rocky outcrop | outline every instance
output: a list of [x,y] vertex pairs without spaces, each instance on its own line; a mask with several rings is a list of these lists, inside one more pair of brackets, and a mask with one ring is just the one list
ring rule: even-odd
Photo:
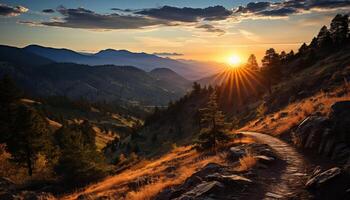
[[335,167],[324,171],[321,171],[319,168],[315,169],[313,175],[309,177],[308,181],[306,182],[305,187],[314,194],[316,199],[335,199],[344,200],[350,198],[349,187],[350,189],[350,176],[349,172],[345,169],[337,168],[339,167]]
[[156,196],[155,199],[160,200],[168,200],[172,199],[181,200],[190,200],[194,199],[198,200],[211,199],[218,199],[222,200],[235,199],[240,199],[242,196],[242,191],[246,191],[255,184],[252,179],[255,178],[255,170],[244,172],[238,172],[233,170],[234,166],[239,166],[239,159],[243,157],[249,153],[257,159],[257,168],[261,165],[267,166],[273,162],[278,158],[268,145],[252,143],[253,144],[247,144],[232,146],[225,151],[226,155],[226,159],[230,161],[230,166],[225,166],[215,163],[210,163],[205,166],[185,180],[183,184],[173,187],[165,189]]
[[315,116],[311,116],[307,118],[301,123],[299,125],[292,135],[293,137],[293,142],[299,147],[307,149],[311,149],[318,153],[328,157],[334,161],[340,164],[350,165],[350,101],[341,101],[334,103],[331,107],[331,111],[329,117]]

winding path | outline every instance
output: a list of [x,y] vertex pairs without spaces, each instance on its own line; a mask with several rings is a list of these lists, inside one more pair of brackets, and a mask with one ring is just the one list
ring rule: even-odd
[[275,137],[269,135],[253,132],[241,132],[245,135],[254,138],[258,142],[266,144],[270,146],[280,157],[280,158],[286,162],[286,167],[282,171],[280,176],[272,183],[268,185],[263,199],[288,199],[296,195],[304,185],[305,176],[306,176],[305,172],[307,164],[305,160],[302,155],[297,152],[296,149],[287,143]]

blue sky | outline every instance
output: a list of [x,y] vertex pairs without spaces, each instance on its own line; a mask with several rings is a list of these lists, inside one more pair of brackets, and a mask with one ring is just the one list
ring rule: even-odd
[[[0,0],[0,44],[22,47],[33,43],[47,46],[68,48],[79,51],[95,52],[105,48],[126,49],[133,51],[150,53],[157,52],[166,52],[184,54],[181,58],[190,59],[223,61],[232,54],[236,54],[244,59],[252,52],[261,57],[267,48],[274,47],[278,50],[296,50],[303,41],[308,42],[318,31],[322,25],[327,25],[333,16],[337,13],[349,13],[350,0],[289,0],[285,1],[213,0],[163,0],[101,0],[97,1],[87,0]],[[52,9],[52,12],[41,12],[45,9]],[[121,10],[110,10],[116,8]]]

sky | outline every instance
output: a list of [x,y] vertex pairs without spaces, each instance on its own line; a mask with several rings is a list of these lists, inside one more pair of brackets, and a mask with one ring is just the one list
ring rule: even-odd
[[0,0],[0,44],[21,47],[32,44],[61,48],[67,48],[81,52],[97,52],[103,49],[111,48],[116,49],[125,49],[135,52],[155,53],[161,56],[167,56],[180,59],[190,59],[206,61],[226,62],[230,56],[236,55],[245,60],[253,52],[260,60],[266,49],[272,47],[279,51],[297,50],[303,42],[309,42],[318,32],[323,25],[328,25],[333,17],[338,13],[350,13],[350,0],[277,0],[273,1],[235,0],[98,0]]

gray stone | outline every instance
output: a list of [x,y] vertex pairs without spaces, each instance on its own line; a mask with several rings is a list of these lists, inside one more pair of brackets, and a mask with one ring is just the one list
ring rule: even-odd
[[221,183],[217,181],[214,181],[210,182],[204,182],[198,185],[194,188],[188,192],[187,192],[183,195],[187,196],[194,197],[199,197],[204,195],[217,194],[224,190],[225,186]]
[[337,167],[335,167],[318,174],[317,174],[309,179],[305,185],[307,189],[312,189],[321,187],[323,185],[336,177],[342,173],[341,169]]

